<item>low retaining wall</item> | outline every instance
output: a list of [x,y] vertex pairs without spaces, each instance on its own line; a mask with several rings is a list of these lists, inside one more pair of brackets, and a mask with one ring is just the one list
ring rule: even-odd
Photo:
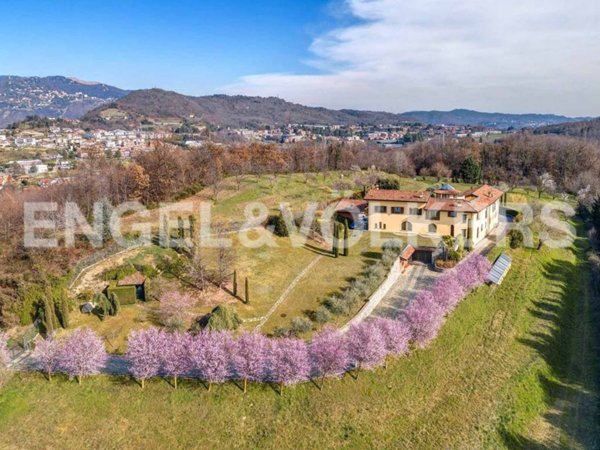
[[386,278],[374,293],[369,298],[365,305],[361,309],[345,326],[341,328],[341,332],[345,332],[354,324],[359,323],[369,316],[382,300],[389,292],[392,287],[399,279],[402,273],[400,258],[398,258],[391,267]]

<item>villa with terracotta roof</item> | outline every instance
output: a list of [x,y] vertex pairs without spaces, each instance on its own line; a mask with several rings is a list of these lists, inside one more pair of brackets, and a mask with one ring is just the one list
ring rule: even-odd
[[[431,191],[410,191],[371,189],[364,198],[368,203],[368,231],[391,233],[404,237],[407,242],[413,242],[418,244],[419,240],[439,241],[443,236],[464,237],[465,248],[472,248],[489,234],[499,224],[500,201],[504,191],[485,185],[462,192],[444,183],[439,189]],[[420,259],[427,259],[428,255],[421,255]]]

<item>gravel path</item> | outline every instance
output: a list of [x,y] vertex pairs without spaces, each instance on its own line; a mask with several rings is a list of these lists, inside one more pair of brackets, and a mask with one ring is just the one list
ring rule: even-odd
[[373,316],[394,318],[398,316],[400,313],[420,291],[430,288],[442,274],[434,271],[424,265],[411,265],[406,270],[387,295],[383,299],[375,309],[372,314]]
[[268,320],[278,307],[284,301],[299,282],[323,257],[323,255],[319,255],[307,266],[303,269],[286,289],[279,298],[272,306],[265,316],[264,315],[262,319],[257,326],[255,330],[260,330]]

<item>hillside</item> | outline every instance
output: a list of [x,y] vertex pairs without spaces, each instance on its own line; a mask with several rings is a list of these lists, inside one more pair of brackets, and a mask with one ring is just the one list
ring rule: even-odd
[[28,117],[35,115],[56,118],[79,118],[88,111],[105,103],[125,96],[129,92],[105,84],[86,82],[61,76],[36,77],[0,76],[0,128]]
[[597,119],[547,126],[539,128],[534,131],[537,134],[553,134],[570,136],[600,141],[600,118]]
[[102,106],[86,114],[83,120],[91,125],[109,127],[136,127],[144,120],[187,119],[223,127],[258,127],[267,125],[298,124],[343,125],[363,124],[367,125],[398,124],[409,122],[418,122],[436,125],[464,125],[487,126],[496,128],[523,127],[532,127],[575,120],[562,116],[529,114],[523,115],[492,113],[482,113],[468,110],[438,111],[419,111],[396,114],[386,112],[364,111],[346,109],[340,110],[304,106],[276,98],[216,95],[197,97],[187,96],[159,89],[135,91],[120,100]]
[[581,119],[567,117],[550,114],[521,114],[487,113],[464,109],[456,109],[451,111],[411,111],[404,114],[416,118],[419,122],[437,125],[445,124],[450,125],[476,125],[488,127],[505,129],[510,128],[522,128],[537,127],[546,125],[559,124],[576,121]]
[[359,123],[372,124],[405,122],[410,119],[402,115],[380,112],[344,110],[340,111],[305,106],[288,102],[278,98],[215,95],[199,97],[186,96],[173,92],[156,89],[134,91],[122,99],[100,107],[86,114],[82,120],[91,124],[108,126],[112,124],[123,126],[136,126],[144,119],[189,119],[223,127],[256,127],[268,125],[273,126],[292,123],[302,124],[347,125]]

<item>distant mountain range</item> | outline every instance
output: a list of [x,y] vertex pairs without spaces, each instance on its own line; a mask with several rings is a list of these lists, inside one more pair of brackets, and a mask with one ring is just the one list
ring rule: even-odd
[[600,118],[595,119],[569,123],[551,125],[539,128],[534,131],[537,134],[553,134],[569,136],[592,140],[600,141]]
[[108,101],[116,100],[128,94],[127,91],[100,83],[88,82],[61,76],[37,77],[0,76],[0,128],[31,115],[67,118],[80,118],[88,111],[97,107]]
[[581,119],[555,115],[486,113],[462,109],[450,111],[414,111],[398,114],[374,111],[363,111],[347,109],[339,110],[305,106],[289,102],[279,98],[217,95],[193,97],[159,89],[136,90],[130,92],[100,83],[92,83],[64,77],[24,77],[0,76],[0,128],[31,115],[68,118],[81,118],[87,126],[133,128],[149,122],[174,122],[186,119],[196,123],[202,123],[223,127],[256,127],[291,124],[350,125],[356,124],[371,125],[398,124],[412,122],[436,125],[466,125],[490,127],[503,129],[510,128],[535,127],[573,122]]
[[426,123],[436,125],[446,124],[457,125],[476,125],[494,128],[506,129],[511,128],[533,128],[548,125],[580,121],[590,118],[574,118],[550,114],[512,114],[479,112],[465,109],[456,109],[451,111],[413,111],[405,113],[405,115],[412,117],[422,123]]

